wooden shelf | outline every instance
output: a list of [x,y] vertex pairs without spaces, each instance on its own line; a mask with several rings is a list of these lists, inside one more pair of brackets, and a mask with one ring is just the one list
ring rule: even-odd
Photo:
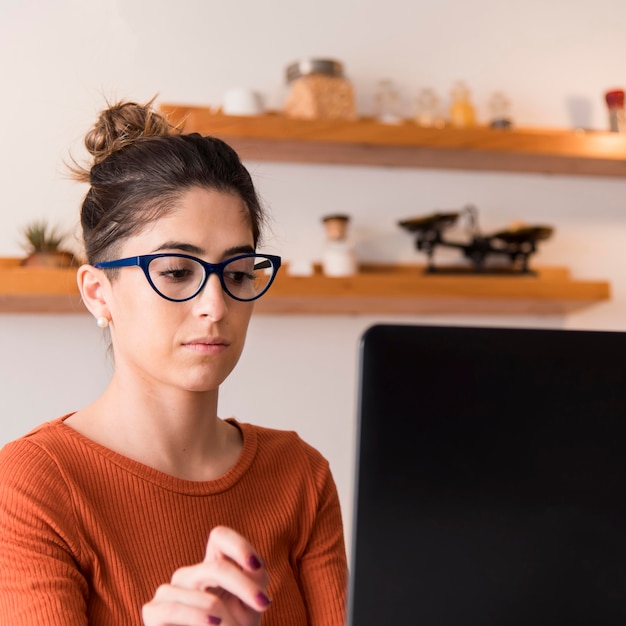
[[[347,278],[327,278],[319,272],[310,277],[293,277],[288,274],[288,268],[282,268],[271,289],[256,305],[256,312],[270,314],[514,314],[556,315],[569,313],[608,299],[611,295],[607,282],[571,280],[567,270],[560,268],[542,268],[536,276],[476,275],[427,275],[420,266],[365,265],[358,275]],[[42,269],[19,267],[19,259],[0,259],[0,313],[86,313],[77,289],[74,269]]]
[[60,269],[25,267],[20,267],[20,258],[0,258],[0,313],[86,313],[86,309],[82,303],[76,281],[76,268]]
[[320,120],[312,121],[291,119],[276,113],[254,116],[227,116],[202,107],[163,103],[160,108],[176,123],[183,122],[185,131],[217,136],[228,142],[244,159],[284,162],[318,163],[408,167],[620,177],[626,176],[626,134],[604,132],[522,128],[506,130],[478,127],[467,129],[441,128],[423,128],[410,121],[397,125],[387,125],[363,118],[352,121]]
[[609,284],[601,281],[576,281],[571,279],[567,270],[560,268],[543,268],[536,276],[508,275],[466,275],[426,274],[422,266],[365,265],[357,276],[343,278],[329,278],[317,271],[312,277],[292,277],[286,271],[278,276],[269,293],[257,302],[256,311],[266,313],[344,314],[528,314],[555,315],[569,313],[610,298]]

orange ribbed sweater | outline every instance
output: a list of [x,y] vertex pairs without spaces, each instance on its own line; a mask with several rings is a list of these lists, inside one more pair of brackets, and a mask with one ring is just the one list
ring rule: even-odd
[[265,560],[271,579],[269,591],[273,604],[263,618],[263,626],[344,626],[347,570],[341,515],[336,489],[327,461],[294,433],[267,429],[233,421],[243,433],[243,450],[237,463],[226,475],[210,482],[192,482],[169,476],[98,445],[66,426],[61,418],[43,425],[0,450],[0,624],[15,626],[80,626],[140,626],[142,604],[151,599],[158,585],[169,581],[175,569],[202,561],[210,528],[222,524],[233,528],[250,540]]

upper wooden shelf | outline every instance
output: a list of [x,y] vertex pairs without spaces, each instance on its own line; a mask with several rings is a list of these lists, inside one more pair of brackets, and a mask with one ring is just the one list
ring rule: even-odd
[[[327,278],[318,271],[312,277],[296,277],[288,275],[288,267],[281,269],[270,291],[256,303],[256,312],[271,314],[432,314],[523,314],[556,315],[569,313],[608,299],[610,295],[609,284],[603,281],[572,280],[567,270],[560,268],[543,268],[534,276],[425,274],[421,266],[364,265],[358,275],[347,278]],[[20,268],[18,259],[0,259],[0,313],[85,313],[76,284],[76,269]]]
[[163,103],[159,108],[176,123],[183,122],[185,131],[217,136],[228,142],[244,159],[286,162],[319,163],[432,168],[618,177],[626,177],[626,134],[607,132],[520,128],[506,130],[478,127],[466,129],[421,127],[411,121],[396,125],[383,124],[364,118],[353,121],[319,120],[312,121],[291,119],[277,113],[254,116],[229,116],[202,107]]

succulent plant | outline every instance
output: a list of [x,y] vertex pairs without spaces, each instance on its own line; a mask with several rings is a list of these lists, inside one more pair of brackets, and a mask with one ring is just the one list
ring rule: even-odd
[[44,218],[39,220],[35,220],[28,224],[22,231],[23,239],[23,247],[30,252],[51,252],[60,251],[61,246],[68,235],[55,226],[51,226]]

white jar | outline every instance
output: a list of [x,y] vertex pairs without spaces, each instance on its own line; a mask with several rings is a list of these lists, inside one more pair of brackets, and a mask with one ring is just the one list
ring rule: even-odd
[[357,260],[351,245],[346,241],[328,241],[325,245],[322,258],[322,266],[323,272],[326,276],[335,277],[340,277],[351,276],[357,273]]
[[322,219],[326,232],[326,240],[322,255],[322,270],[325,275],[334,277],[351,276],[357,272],[358,265],[355,253],[353,247],[348,238],[348,225],[351,218],[345,214],[334,214],[325,216]]

